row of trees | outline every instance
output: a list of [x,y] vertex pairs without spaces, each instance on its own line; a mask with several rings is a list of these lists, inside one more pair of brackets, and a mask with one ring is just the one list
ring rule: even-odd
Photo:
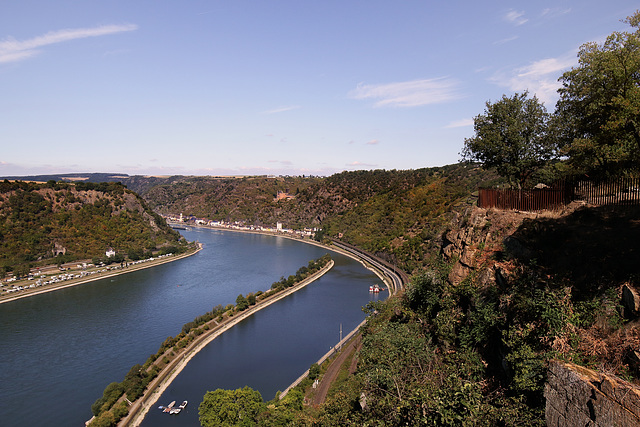
[[283,275],[280,280],[273,283],[270,290],[264,293],[260,291],[254,293],[250,293],[245,296],[240,293],[236,299],[236,311],[243,311],[253,305],[258,301],[295,285],[326,266],[331,260],[330,254],[326,254],[315,260],[310,260],[307,266],[303,266],[298,269],[295,275],[289,275],[286,279]]
[[274,282],[271,286],[271,289],[277,292],[293,286],[304,279],[320,270],[330,262],[331,258],[329,254],[326,254],[315,260],[310,260],[307,266],[300,267],[295,275],[291,275],[286,278],[282,276],[279,281]]
[[495,168],[499,174],[520,188],[530,183],[536,175],[554,160],[564,160],[573,172],[606,174],[637,173],[640,166],[640,11],[624,20],[636,31],[628,32],[613,32],[602,45],[594,42],[583,45],[578,54],[578,65],[561,76],[560,98],[553,114],[548,113],[544,105],[535,96],[529,97],[529,92],[517,93],[511,97],[504,95],[499,101],[486,103],[485,112],[474,118],[475,137],[466,139],[461,155],[464,160],[482,163],[485,168]]

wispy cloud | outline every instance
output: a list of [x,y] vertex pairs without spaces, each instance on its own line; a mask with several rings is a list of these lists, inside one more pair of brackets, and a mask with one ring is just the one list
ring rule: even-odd
[[378,165],[364,163],[357,161],[355,161],[345,165],[346,167],[351,168],[374,168]]
[[124,32],[133,31],[137,29],[137,25],[131,24],[126,24],[122,25],[104,25],[92,28],[66,29],[49,32],[43,35],[24,40],[17,40],[12,37],[5,38],[0,43],[0,63],[17,62],[32,57],[41,52],[37,49],[50,45],[78,39],[108,35]]
[[511,90],[521,92],[527,90],[533,95],[534,94],[543,102],[548,106],[555,103],[558,97],[557,91],[561,85],[558,80],[562,73],[577,63],[576,52],[573,51],[563,56],[555,58],[548,58],[537,61],[525,66],[517,68],[507,72],[503,71],[496,74],[491,78],[496,84],[507,87]]
[[261,114],[275,114],[293,110],[296,110],[301,108],[301,106],[297,105],[293,105],[291,106],[286,106],[278,107],[274,109],[261,112],[263,113]]
[[524,18],[524,12],[522,11],[509,10],[503,17],[504,20],[514,25],[519,26],[524,24],[529,21],[528,20],[527,18]]
[[447,125],[446,124],[445,128],[457,128],[464,127],[473,126],[474,122],[472,118],[468,118],[466,119],[462,119],[451,122]]
[[461,98],[459,91],[459,84],[456,80],[446,77],[425,79],[374,85],[358,84],[357,88],[349,93],[350,97],[356,99],[379,99],[374,105],[376,107],[414,107],[432,104],[439,104]]
[[266,162],[270,163],[274,163],[278,164],[282,166],[292,166],[293,164],[293,162],[288,160],[269,160]]
[[545,18],[554,18],[567,14],[571,12],[571,8],[564,9],[556,8],[547,8],[542,11],[541,16]]
[[555,58],[548,58],[534,62],[527,66],[518,69],[519,72],[518,77],[524,77],[522,78],[531,77],[542,76],[554,73],[556,74],[575,64],[577,60],[575,55],[571,54],[563,57]]
[[497,45],[505,44],[518,39],[520,37],[518,36],[513,36],[496,41],[492,44]]
[[381,142],[380,141],[375,139],[373,140],[369,140],[371,141],[366,142],[366,145],[377,145]]

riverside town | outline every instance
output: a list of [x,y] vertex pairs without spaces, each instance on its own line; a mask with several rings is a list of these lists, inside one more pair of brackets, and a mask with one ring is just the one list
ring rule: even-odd
[[194,216],[184,216],[181,214],[178,216],[166,216],[167,222],[175,228],[179,229],[178,227],[182,224],[189,225],[204,226],[242,231],[253,231],[271,233],[280,233],[304,237],[313,238],[318,228],[306,228],[302,230],[297,230],[284,228],[282,223],[278,222],[275,227],[270,227],[251,225],[246,225],[241,221],[235,221],[231,223],[223,221],[215,221],[202,218],[198,218]]

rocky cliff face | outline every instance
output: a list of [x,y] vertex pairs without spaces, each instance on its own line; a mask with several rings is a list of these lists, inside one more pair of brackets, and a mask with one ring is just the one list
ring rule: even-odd
[[505,251],[522,259],[528,256],[528,250],[513,234],[524,221],[539,217],[539,214],[527,212],[489,210],[471,206],[466,212],[459,214],[452,222],[452,226],[443,234],[441,249],[446,260],[455,262],[449,276],[449,282],[455,285],[463,281],[470,273],[475,271],[482,276],[480,280],[486,283],[491,283],[502,280],[501,276],[509,273],[509,265],[503,261]]
[[600,426],[604,427],[617,426],[640,426],[640,388],[620,379],[572,364],[553,360],[549,365],[548,381],[545,387],[546,409],[546,420],[547,426],[555,427],[588,426]]

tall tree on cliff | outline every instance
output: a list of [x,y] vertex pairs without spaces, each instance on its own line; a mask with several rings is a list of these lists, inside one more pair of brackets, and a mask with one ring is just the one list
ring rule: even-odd
[[484,113],[474,117],[474,124],[475,136],[466,139],[461,155],[463,160],[480,162],[485,169],[495,168],[498,173],[520,188],[524,187],[533,173],[547,164],[549,160],[555,157],[555,146],[547,136],[547,124],[549,116],[544,106],[535,96],[529,99],[527,91],[521,94],[516,93],[511,97],[503,95],[502,99],[493,103],[487,101]]
[[640,168],[640,11],[623,20],[636,30],[632,32],[613,32],[602,45],[592,42],[584,44],[578,54],[578,65],[562,75],[560,80],[564,86],[559,90],[560,97],[553,120],[554,126],[558,131],[567,156],[574,166],[584,171],[597,170],[607,172]]

